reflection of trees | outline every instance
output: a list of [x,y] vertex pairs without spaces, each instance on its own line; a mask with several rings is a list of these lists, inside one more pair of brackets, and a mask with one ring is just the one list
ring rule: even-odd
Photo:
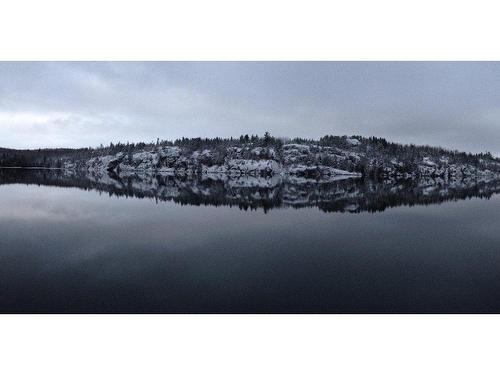
[[170,176],[158,174],[94,174],[58,170],[24,169],[0,169],[0,184],[11,184],[16,183],[78,188],[88,190],[94,190],[114,196],[119,196],[154,199],[158,202],[169,201],[184,205],[234,206],[244,210],[253,209],[267,210],[282,207],[316,207],[326,212],[373,212],[382,211],[389,207],[436,204],[446,201],[467,199],[473,197],[488,198],[500,191],[500,181],[471,179],[459,180],[447,180],[437,179],[397,181],[393,180],[378,181],[357,179],[350,179],[330,182],[276,177],[270,178],[229,178],[225,176],[205,176],[201,178],[185,176]]

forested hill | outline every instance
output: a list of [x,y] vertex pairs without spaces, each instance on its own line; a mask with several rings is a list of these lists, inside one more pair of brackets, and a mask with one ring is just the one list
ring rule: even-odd
[[65,149],[16,150],[0,148],[0,167],[35,167],[77,169],[85,169],[91,171],[134,171],[167,172],[176,174],[189,173],[204,173],[266,175],[284,173],[316,178],[324,176],[350,175],[354,176],[411,178],[422,176],[436,176],[455,177],[486,174],[493,175],[500,174],[500,160],[489,153],[472,154],[435,147],[397,144],[378,137],[344,136],[324,136],[318,140],[297,138],[287,139],[273,137],[266,133],[263,137],[246,135],[238,138],[184,138],[173,141],[158,141],[151,143],[121,143],[95,148]]

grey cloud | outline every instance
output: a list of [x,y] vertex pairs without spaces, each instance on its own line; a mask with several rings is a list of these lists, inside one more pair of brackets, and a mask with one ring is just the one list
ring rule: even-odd
[[326,134],[354,134],[383,136],[394,141],[430,144],[471,151],[490,150],[500,156],[500,64],[469,62],[291,62],[150,62],[146,63],[106,62],[71,63],[55,62],[24,63],[0,62],[0,147],[94,146],[101,143],[175,138],[183,136],[237,136],[241,134],[270,132],[276,135],[316,137]]

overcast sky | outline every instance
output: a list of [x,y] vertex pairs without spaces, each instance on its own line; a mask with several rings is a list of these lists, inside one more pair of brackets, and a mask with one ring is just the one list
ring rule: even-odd
[[144,141],[182,137],[238,136],[242,134],[263,134],[266,130],[277,136],[296,136],[317,138],[325,134],[379,136],[404,143],[429,144],[475,152],[489,150],[500,157],[500,63],[405,63],[363,62],[313,63],[309,62],[211,63],[26,63],[0,62],[0,147],[27,148],[94,146],[111,142]]

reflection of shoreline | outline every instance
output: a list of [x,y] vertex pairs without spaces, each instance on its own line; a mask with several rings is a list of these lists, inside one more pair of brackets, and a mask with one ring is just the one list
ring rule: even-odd
[[262,209],[266,211],[273,208],[288,207],[296,208],[317,207],[326,212],[373,212],[382,211],[389,207],[436,204],[452,200],[460,200],[474,197],[487,198],[500,192],[500,180],[484,178],[467,178],[458,180],[437,178],[429,178],[418,180],[394,180],[388,179],[380,181],[357,179],[342,179],[318,180],[286,176],[258,177],[231,177],[226,175],[178,176],[129,172],[120,174],[112,173],[88,173],[63,170],[37,169],[0,169],[0,184],[10,184],[15,183],[70,187],[106,192],[110,195],[154,199],[158,201],[172,201],[179,204],[192,205],[236,206],[242,209]]

